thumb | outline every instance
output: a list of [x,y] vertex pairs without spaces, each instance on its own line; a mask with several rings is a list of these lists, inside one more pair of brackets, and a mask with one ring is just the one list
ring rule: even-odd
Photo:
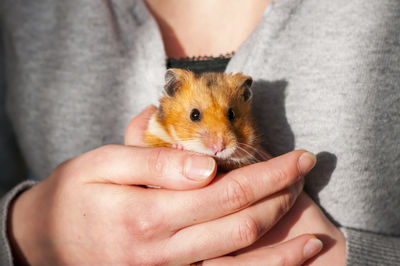
[[217,167],[214,159],[210,157],[201,155],[194,154],[190,152],[164,148],[146,148],[134,146],[112,145],[106,145],[86,153],[71,160],[69,170],[75,173],[79,180],[88,183],[108,183],[124,185],[144,185],[160,187],[170,189],[183,190],[199,188],[203,187],[211,182],[216,173]]
[[151,117],[157,109],[157,107],[153,105],[150,105],[139,114],[131,120],[125,132],[125,145],[136,146],[145,146],[144,142],[143,141],[144,132],[146,131],[148,125],[148,121],[149,121]]

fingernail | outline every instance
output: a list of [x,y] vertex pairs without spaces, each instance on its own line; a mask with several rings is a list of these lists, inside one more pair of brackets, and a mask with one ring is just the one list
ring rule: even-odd
[[306,244],[303,249],[303,253],[305,258],[308,259],[314,256],[320,252],[323,246],[323,244],[320,240],[316,238],[311,238],[313,239],[308,240]]
[[300,157],[298,161],[298,166],[302,176],[304,176],[315,166],[316,162],[316,156],[312,153],[308,152],[304,152]]
[[203,156],[192,155],[185,161],[184,172],[185,176],[192,180],[199,181],[201,181],[209,177],[213,172],[216,166],[215,160],[209,157]]

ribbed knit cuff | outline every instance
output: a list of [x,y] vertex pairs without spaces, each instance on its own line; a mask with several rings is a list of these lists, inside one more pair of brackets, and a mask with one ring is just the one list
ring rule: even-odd
[[355,265],[359,266],[378,265],[386,266],[395,265],[400,265],[400,238],[360,231],[352,229],[342,228],[341,229],[346,238],[346,265],[352,266]]
[[0,232],[0,265],[5,266],[9,265],[13,265],[13,259],[11,250],[7,236],[7,218],[8,214],[9,206],[13,199],[22,192],[34,186],[38,182],[32,181],[26,181],[21,183],[15,187],[9,192],[1,198],[0,203],[0,227],[1,225]]

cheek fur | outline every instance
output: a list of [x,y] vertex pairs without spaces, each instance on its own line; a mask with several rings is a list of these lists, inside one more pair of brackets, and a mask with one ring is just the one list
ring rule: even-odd
[[252,128],[250,127],[246,124],[237,124],[239,125],[235,125],[235,130],[234,130],[238,140],[238,142],[242,143],[249,144],[251,143],[250,138],[253,134],[252,133]]

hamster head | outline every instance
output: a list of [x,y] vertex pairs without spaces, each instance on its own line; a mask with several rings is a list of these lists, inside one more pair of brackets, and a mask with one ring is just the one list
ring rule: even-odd
[[251,113],[251,104],[252,94],[251,90],[252,78],[240,73],[234,74],[211,73],[195,74],[189,71],[177,69],[168,69],[165,78],[164,96],[160,100],[160,107],[157,113],[158,120],[163,126],[175,143],[185,149],[213,156],[218,160],[223,161],[229,160],[231,164],[240,164],[253,159],[258,145],[253,119]]

